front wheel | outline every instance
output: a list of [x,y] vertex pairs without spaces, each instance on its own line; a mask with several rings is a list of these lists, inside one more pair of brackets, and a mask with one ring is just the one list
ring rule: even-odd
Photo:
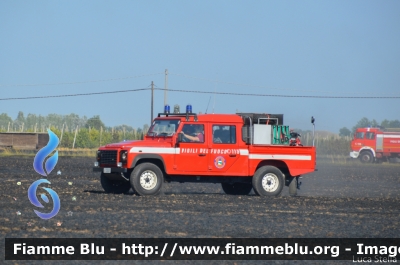
[[114,180],[107,178],[106,174],[102,173],[101,174],[101,184],[106,193],[113,193],[117,194],[126,193],[130,190],[131,187],[129,182],[124,180]]
[[362,163],[372,163],[374,158],[372,152],[368,151],[363,151],[360,156],[360,159]]
[[130,181],[132,187],[138,194],[142,196],[151,195],[155,195],[159,194],[162,188],[163,180],[163,174],[159,167],[154,164],[150,163],[143,163],[134,168],[131,174]]
[[251,183],[232,183],[234,184],[228,183],[221,183],[222,188],[225,193],[229,195],[247,195],[251,192],[252,188],[253,188]]
[[277,168],[273,166],[263,166],[258,169],[255,173],[252,180],[253,188],[256,194],[262,196],[279,196],[282,191],[284,184],[284,177],[281,171]]

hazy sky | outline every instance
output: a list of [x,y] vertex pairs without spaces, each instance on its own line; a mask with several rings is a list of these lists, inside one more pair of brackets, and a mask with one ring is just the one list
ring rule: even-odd
[[[180,90],[300,96],[295,98],[168,92],[169,105],[180,104],[182,110],[187,103],[192,103],[194,112],[213,113],[254,112],[284,114],[285,124],[296,128],[311,129],[310,116],[316,116],[316,129],[337,132],[344,126],[350,128],[363,117],[379,121],[400,119],[400,1],[271,1],[261,0],[253,1],[211,0],[193,1],[179,0],[157,1],[0,1],[0,99],[22,97],[80,94],[149,88],[152,80],[157,88],[165,88],[165,68],[169,71],[167,88]],[[84,115],[89,118],[98,114],[107,126],[126,124],[137,128],[150,121],[150,90],[133,92],[71,97],[13,100],[0,100],[0,113],[8,113],[14,120],[19,112],[46,115],[51,113]],[[358,99],[304,98],[303,96],[388,96],[390,99]],[[155,90],[154,113],[163,111],[164,91]]]

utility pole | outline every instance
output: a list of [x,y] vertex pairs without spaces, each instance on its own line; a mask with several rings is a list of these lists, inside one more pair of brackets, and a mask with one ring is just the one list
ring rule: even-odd
[[152,80],[151,85],[151,117],[150,126],[151,126],[153,119],[153,108],[154,92],[154,84]]
[[166,69],[165,72],[165,82],[164,97],[164,106],[167,105],[167,98],[168,82],[168,69]]

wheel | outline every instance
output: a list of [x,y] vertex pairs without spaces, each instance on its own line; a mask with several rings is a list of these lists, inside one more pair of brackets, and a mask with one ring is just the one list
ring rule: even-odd
[[159,194],[162,188],[163,180],[163,174],[159,167],[154,164],[150,163],[143,163],[134,168],[131,174],[130,181],[132,187],[138,194],[142,196],[149,195],[155,195]]
[[362,163],[372,163],[374,159],[372,152],[368,151],[363,151],[360,155],[360,159]]
[[297,194],[297,183],[298,179],[299,178],[295,177],[288,176],[289,179],[290,177],[289,191],[289,195],[292,196],[296,196]]
[[256,171],[254,176],[252,180],[253,188],[258,195],[263,196],[279,196],[282,191],[284,184],[284,177],[281,171],[277,168],[273,166],[263,166]]
[[247,195],[251,192],[252,188],[253,188],[251,183],[232,183],[234,184],[228,183],[221,183],[222,188],[226,194],[233,195]]
[[106,193],[113,193],[117,194],[126,193],[130,190],[131,187],[129,182],[124,180],[112,180],[108,178],[107,178],[106,174],[102,173],[101,174],[101,184]]

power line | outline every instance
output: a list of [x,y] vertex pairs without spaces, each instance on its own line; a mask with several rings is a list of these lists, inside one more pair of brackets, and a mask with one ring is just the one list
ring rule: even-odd
[[[115,78],[95,80],[80,81],[70,82],[46,83],[38,84],[0,84],[0,87],[23,87],[46,86],[69,85],[90,83],[105,82],[137,78],[141,77],[145,77],[157,75],[165,75],[165,73],[155,73],[151,74],[147,74],[132,76]],[[291,89],[279,88],[273,88],[265,86],[230,82],[223,81],[191,76],[186,75],[177,73],[168,73],[169,75],[173,75],[186,78],[201,80],[216,83],[246,87],[251,87],[272,90],[299,92],[321,93],[330,94],[335,94],[338,92],[332,91],[308,90]],[[399,98],[400,96],[393,94],[385,96],[298,96],[274,95],[252,94],[247,94],[250,95],[259,96],[282,97],[296,97],[319,98],[332,98],[367,99],[380,99]],[[54,96],[33,97],[19,98],[12,98],[0,99],[1,100],[28,99],[54,97],[74,96],[81,95],[87,95],[98,94],[96,93],[89,93],[87,94],[66,95]],[[217,94],[244,95],[248,95],[246,94],[222,92]],[[112,93],[131,92],[131,89],[126,91],[103,92],[105,93]],[[174,90],[177,92],[189,92],[191,91],[185,90]],[[192,91],[195,93],[207,93],[209,92],[196,91]],[[358,93],[341,93],[344,94],[353,95]]]
[[63,97],[68,97],[87,96],[95,95],[108,94],[124,93],[129,92],[134,92],[146,90],[148,90],[151,88],[143,88],[139,89],[125,90],[116,91],[100,92],[88,93],[74,94],[60,95],[40,96],[27,97],[11,98],[0,98],[0,100],[17,100],[36,99],[52,98]]
[[135,78],[151,76],[163,74],[164,73],[155,73],[151,74],[145,74],[141,75],[124,77],[107,79],[95,80],[82,81],[70,82],[49,83],[39,84],[8,84],[10,85],[5,84],[1,85],[0,83],[0,87],[19,87],[38,86],[47,86],[66,85],[80,84],[89,83],[104,82],[122,80],[127,79],[131,79]]
[[[192,93],[203,94],[215,94],[237,96],[242,96],[265,97],[271,97],[294,98],[304,98],[337,99],[399,99],[400,96],[326,96],[304,95],[290,95],[268,94],[245,93],[223,92],[209,91],[189,90],[169,89],[167,90],[174,92]],[[13,98],[0,98],[0,100],[19,100],[38,99],[53,98],[68,97],[87,96],[107,94],[111,94],[133,92],[149,90],[152,89],[148,87],[146,88],[135,89],[114,91],[102,92],[85,93],[75,94],[55,95],[41,96],[23,97]],[[154,90],[166,90],[163,88],[159,88],[155,85]]]
[[[400,97],[400,96],[325,96],[303,95],[287,95],[269,94],[265,94],[243,93],[226,92],[204,91],[183,90],[173,89],[169,89],[171,88],[167,89],[170,91],[179,92],[191,93],[208,94],[220,94],[224,95],[243,96],[247,96],[268,97],[274,97],[295,98],[318,98],[339,99],[399,99]],[[165,89],[159,88],[155,88],[155,90],[163,90]]]

